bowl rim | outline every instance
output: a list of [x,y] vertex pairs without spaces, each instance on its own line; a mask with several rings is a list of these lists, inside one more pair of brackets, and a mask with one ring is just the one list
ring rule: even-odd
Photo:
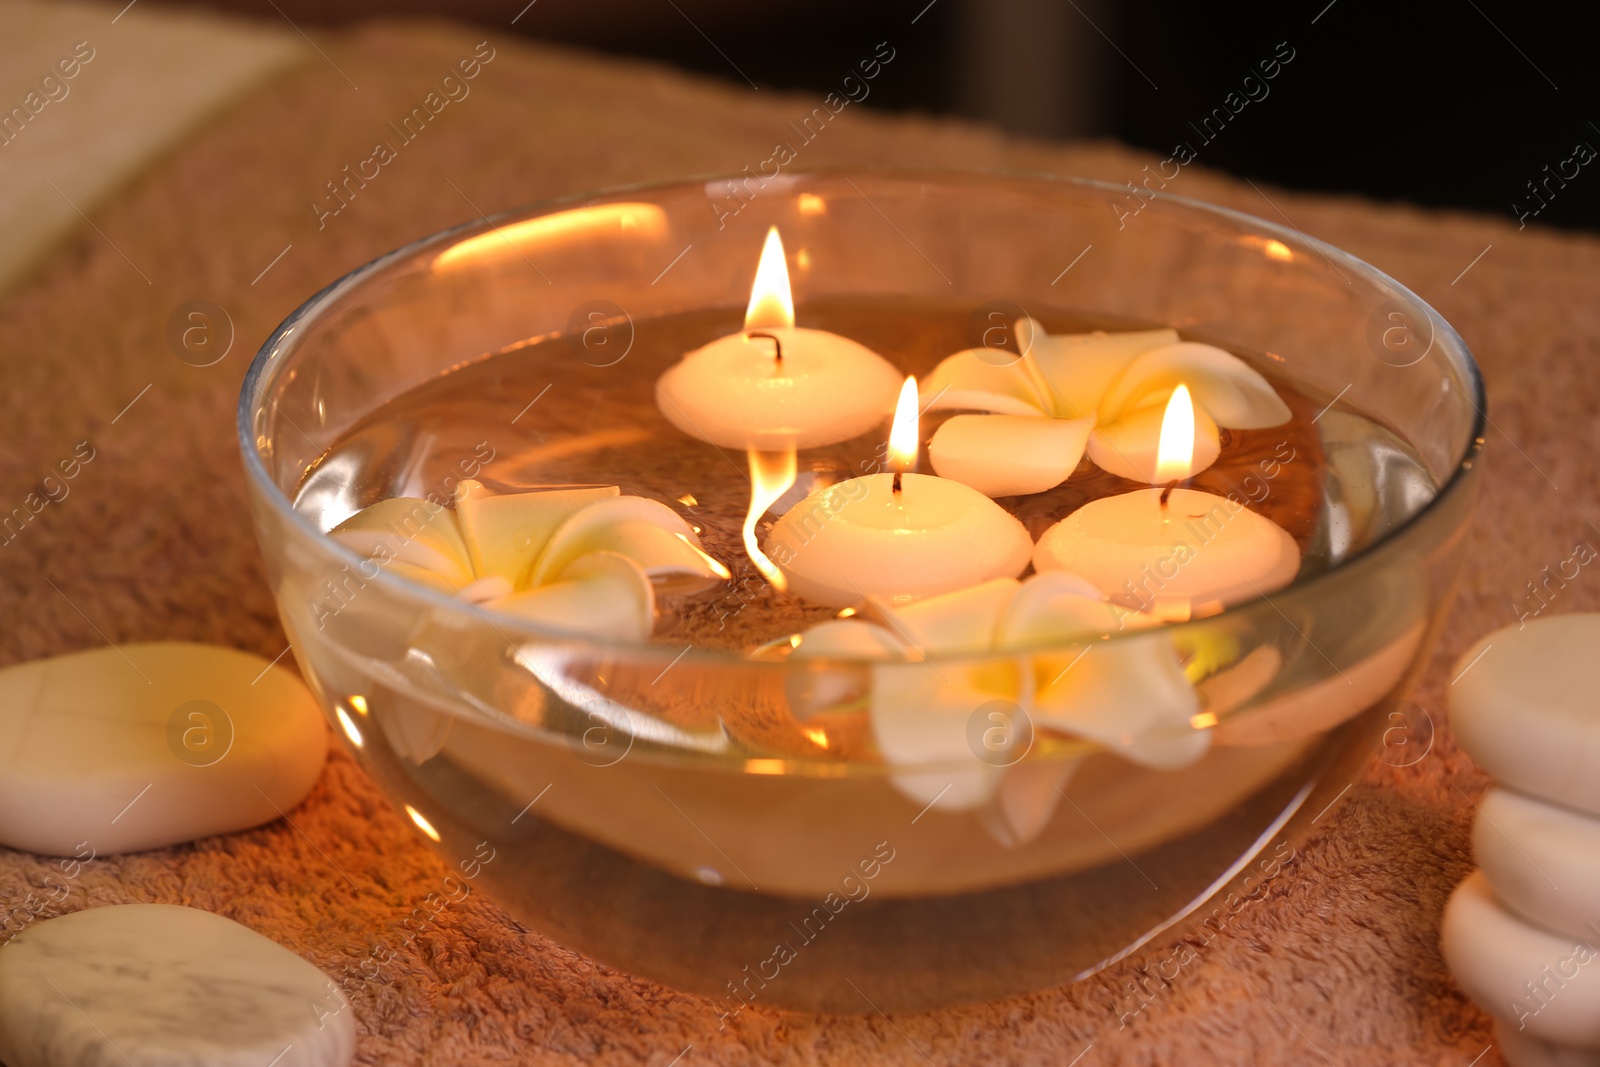
[[[1282,225],[1232,208],[1189,197],[1154,191],[1155,198],[1192,214],[1221,219],[1249,232],[1272,238],[1293,249],[1316,253],[1331,265],[1344,267],[1426,313],[1432,328],[1431,345],[1459,351],[1474,415],[1466,445],[1432,498],[1394,530],[1333,566],[1273,591],[1243,600],[1202,618],[1163,624],[1157,631],[1179,633],[1193,627],[1217,625],[1268,605],[1282,615],[1277,599],[1308,597],[1357,567],[1374,565],[1402,552],[1417,530],[1457,496],[1470,489],[1469,474],[1484,446],[1487,423],[1485,384],[1476,358],[1460,334],[1434,307],[1401,282],[1366,261],[1289,225]],[[235,425],[247,478],[279,515],[345,564],[359,565],[366,557],[327,536],[275,484],[257,447],[254,425],[258,399],[293,332],[329,310],[339,296],[357,288],[368,278],[426,248],[469,233],[491,232],[506,224],[582,204],[735,180],[743,175],[723,172],[609,186],[537,200],[426,234],[354,268],[318,290],[292,311],[260,345],[242,381]],[[817,656],[802,661],[758,659],[734,650],[694,647],[687,650],[652,640],[620,641],[540,626],[517,616],[494,612],[492,625],[506,624],[529,640],[582,645],[601,654],[624,656],[635,662],[692,659],[697,666],[725,665],[747,670],[857,666],[874,662],[864,657]],[[1000,168],[884,165],[842,165],[794,169],[785,173],[785,195],[797,195],[805,179],[861,176],[915,183],[941,182],[951,186],[979,178],[1124,195],[1127,189],[1113,182],[1067,174]],[[971,662],[1063,652],[1096,640],[1134,640],[1155,630],[1126,630],[1111,635],[995,649],[969,649],[926,654],[917,661],[930,664]],[[437,609],[488,619],[483,609],[449,593],[406,579],[381,567],[373,580],[392,594]]]

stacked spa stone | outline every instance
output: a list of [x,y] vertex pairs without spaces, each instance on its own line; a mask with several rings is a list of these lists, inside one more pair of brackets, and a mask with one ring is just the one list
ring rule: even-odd
[[1472,842],[1480,867],[1456,889],[1445,911],[1441,950],[1463,990],[1496,1019],[1496,1035],[1507,1061],[1515,1067],[1600,1065],[1600,614],[1576,614],[1540,619],[1490,635],[1462,657],[1450,695],[1451,725],[1463,749],[1499,782],[1479,800]]

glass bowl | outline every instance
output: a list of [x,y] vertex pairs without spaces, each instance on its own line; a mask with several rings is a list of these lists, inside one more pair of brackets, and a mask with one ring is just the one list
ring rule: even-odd
[[[530,926],[604,963],[718,1000],[729,1015],[752,1003],[825,1011],[919,1008],[1002,996],[1072,980],[1218,912],[1233,890],[1280,873],[1300,836],[1341,795],[1426,659],[1451,596],[1476,485],[1484,393],[1470,353],[1452,329],[1405,287],[1348,254],[1268,222],[1129,185],[995,173],[854,170],[715,179],[617,190],[539,204],[430,236],[358,269],[309,299],[262,345],[243,386],[238,421],[254,519],[283,622],[303,672],[351,754],[459,874]],[[443,475],[530,482],[560,457],[591,456],[608,480],[630,486],[657,457],[701,448],[704,464],[683,467],[681,511],[695,521],[738,523],[743,459],[688,440],[655,411],[651,384],[685,349],[662,324],[702,313],[709,336],[736,331],[766,228],[779,225],[790,249],[799,324],[944,321],[976,337],[1022,308],[1043,321],[1168,326],[1239,353],[1299,395],[1295,426],[1317,461],[1296,474],[1320,501],[1302,540],[1308,564],[1291,587],[1164,630],[1183,652],[1203,709],[1184,729],[1206,734],[1201,757],[1163,770],[1075,738],[1042,735],[1004,757],[1007,804],[1035,813],[1025,833],[995,805],[955,810],[902,787],[972,766],[887,764],[875,747],[858,693],[863,661],[785,659],[783,640],[759,652],[670,641],[618,644],[551,631],[392,574],[325,535],[355,509]],[[401,394],[498,353],[526,353],[519,367],[548,379],[548,394],[495,398],[514,418],[360,431]],[[934,671],[1038,668],[1081,650],[1062,645],[931,658]]]

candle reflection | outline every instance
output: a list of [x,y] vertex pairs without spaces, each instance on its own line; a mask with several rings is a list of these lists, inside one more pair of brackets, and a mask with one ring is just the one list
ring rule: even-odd
[[797,474],[797,458],[795,450],[791,448],[783,451],[767,451],[752,449],[747,451],[751,477],[751,501],[742,529],[743,543],[747,553],[758,570],[774,588],[780,591],[786,590],[788,583],[783,573],[761,549],[755,534],[756,524],[769,507],[794,484]]

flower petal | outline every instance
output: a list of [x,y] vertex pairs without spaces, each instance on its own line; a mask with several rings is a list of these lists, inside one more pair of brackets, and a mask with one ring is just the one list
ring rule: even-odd
[[1140,355],[1153,349],[1178,343],[1179,335],[1172,329],[1056,335],[1048,335],[1035,320],[1025,317],[1017,321],[1016,328],[1020,347],[1046,386],[1047,410],[1061,418],[1092,418],[1111,383],[1120,371]]
[[1191,341],[1154,348],[1130,362],[1110,385],[1099,407],[1100,422],[1114,422],[1137,408],[1150,405],[1161,406],[1178,384],[1187,384],[1197,406],[1207,411],[1219,427],[1253,429],[1279,425],[1289,420],[1292,412],[1266,379],[1237,356],[1215,346]]
[[473,576],[468,549],[453,511],[424,498],[396,497],[380,501],[358,512],[333,529],[330,536],[365,556],[386,558],[394,564],[408,565],[407,576],[417,580],[427,580],[408,570],[414,567],[440,576],[455,588],[472,581]]
[[[789,659],[804,666],[784,672],[784,684],[791,711],[802,722],[820,712],[859,701],[871,687],[871,669],[860,660],[904,660],[909,651],[905,642],[889,630],[869,622],[852,619],[827,621],[806,629]],[[806,665],[806,660],[824,661]]]
[[1004,765],[980,758],[970,740],[971,723],[987,703],[1006,699],[994,693],[946,681],[945,674],[957,673],[952,666],[942,669],[920,664],[885,664],[873,667],[872,728],[878,747],[890,767],[890,779],[897,789],[917,803],[947,811],[965,811],[982,807],[992,797],[1004,771]]
[[1065,481],[1082,459],[1091,427],[1088,420],[1046,418],[1018,415],[962,415],[951,417],[936,430],[929,445],[929,457],[938,475],[963,483],[991,497],[1042,493]]
[[1096,587],[1086,579],[1065,571],[1038,572],[1023,583],[1008,604],[996,630],[996,647],[1004,649],[1028,647],[1103,636],[1123,629],[1127,620],[1140,618],[1137,614],[1110,604]]
[[461,575],[454,573],[446,573],[436,569],[417,566],[395,559],[382,565],[382,569],[386,572],[447,593],[460,593],[463,589],[470,588],[473,583],[469,573],[465,575],[466,584],[462,584]]
[[[1235,709],[1242,707],[1258,695],[1275,680],[1283,664],[1283,655],[1275,645],[1259,645],[1235,662],[1213,673],[1195,684],[1206,712],[1225,722]],[[1228,730],[1220,728],[1216,732],[1222,743],[1229,743]]]
[[1012,415],[1047,415],[1051,411],[1021,359],[1002,350],[988,349],[970,349],[945,357],[919,384],[919,395],[926,410],[970,409]]
[[825,658],[872,659],[903,659],[907,648],[906,642],[884,627],[859,619],[834,619],[817,624],[804,631],[790,658],[795,660]]
[[[1115,421],[1097,426],[1089,436],[1087,453],[1096,466],[1120,477],[1156,485],[1156,464],[1164,406],[1156,405],[1133,410]],[[1220,431],[1204,407],[1196,406],[1194,412],[1195,423],[1194,452],[1190,467],[1191,476],[1211,466],[1220,454]]]
[[1380,701],[1414,665],[1415,654],[1426,627],[1420,618],[1392,641],[1335,675],[1266,700],[1232,716],[1224,716],[1216,730],[1219,745],[1265,745],[1298,740],[1331,729]]
[[1064,795],[1062,791],[1083,760],[1082,756],[1070,758],[1024,759],[1009,768],[1002,778],[991,807],[982,814],[982,824],[992,837],[1008,848],[1019,847],[1037,838],[1048,825]]
[[1041,689],[1036,702],[1035,723],[1096,741],[1134,762],[1163,768],[1181,766],[1198,759],[1210,745],[1210,731],[1192,728],[1190,719],[1200,711],[1199,697],[1184,674],[1175,648],[1166,633],[1153,633],[1088,644],[1079,652],[1039,658]]
[[571,516],[595,502],[616,497],[620,491],[616,486],[586,488],[534,490],[511,493],[496,493],[474,480],[464,480],[456,489],[456,513],[476,577],[498,575],[511,581],[516,589],[526,588],[528,567],[558,528]]
[[636,562],[617,553],[601,551],[585,555],[567,565],[556,580],[488,603],[490,608],[571,633],[619,640],[642,641],[648,637],[653,626],[654,596],[649,578]]
[[651,578],[678,577],[714,582],[726,577],[726,570],[703,552],[691,526],[671,508],[655,500],[637,496],[618,496],[592,503],[573,514],[554,531],[528,571],[528,579],[523,586],[535,586],[554,579],[574,560],[593,552],[614,552],[634,560]]
[[407,697],[397,695],[390,700],[386,711],[377,717],[380,727],[396,754],[416,764],[421,764],[439,753],[443,748],[455,719],[420,701]]
[[941,652],[986,651],[993,647],[998,625],[1002,615],[1022,584],[1015,578],[1001,577],[961,589],[894,606],[881,598],[869,596],[863,619],[880,624],[905,644],[924,654]]
[[483,603],[510,595],[515,591],[510,581],[500,575],[492,575],[474,581],[454,591],[472,603]]

